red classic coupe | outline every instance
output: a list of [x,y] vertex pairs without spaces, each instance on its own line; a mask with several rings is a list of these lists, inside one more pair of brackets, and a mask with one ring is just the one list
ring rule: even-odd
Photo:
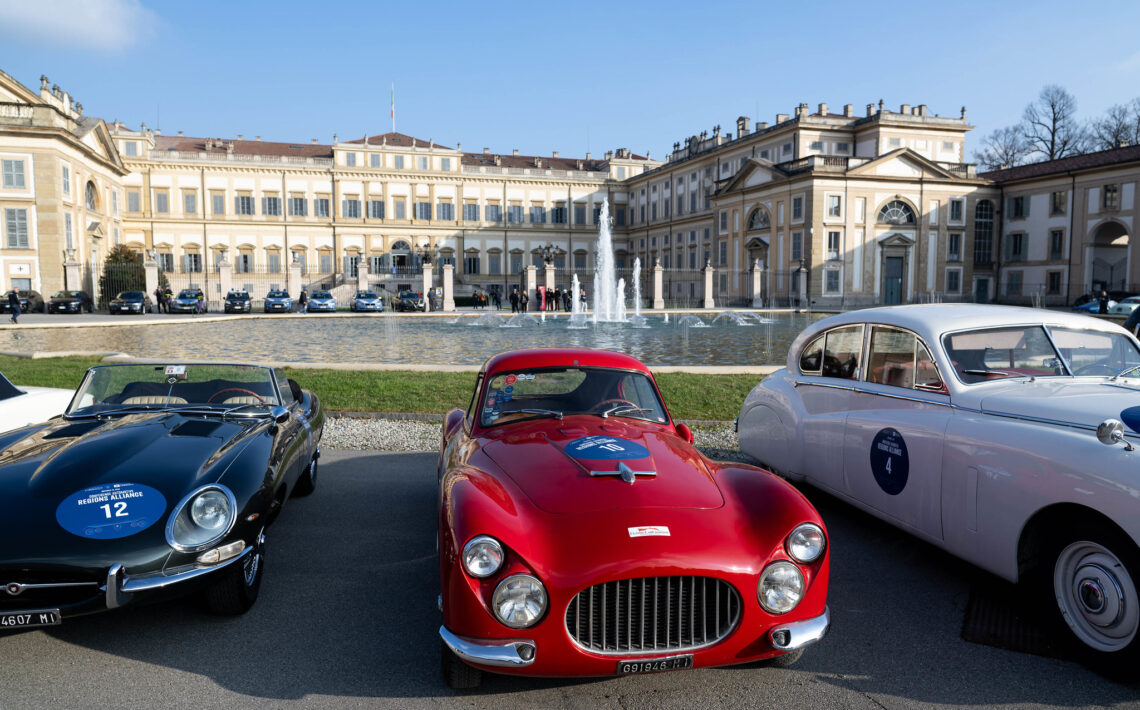
[[443,623],[440,627],[443,677],[451,688],[476,688],[484,671],[532,676],[607,676],[736,664],[765,659],[788,663],[826,634],[830,621],[826,603],[829,563],[825,528],[816,510],[796,489],[767,471],[744,465],[713,462],[694,449],[692,431],[669,417],[651,372],[640,361],[620,353],[582,349],[536,349],[503,353],[488,360],[480,371],[469,408],[450,412],[445,421],[439,469],[438,537]]

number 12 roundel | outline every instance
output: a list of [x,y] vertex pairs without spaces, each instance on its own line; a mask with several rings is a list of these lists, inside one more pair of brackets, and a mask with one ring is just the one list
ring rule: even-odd
[[886,428],[879,431],[873,439],[870,452],[870,463],[873,474],[880,488],[889,495],[896,495],[902,492],[907,484],[909,469],[909,456],[905,442],[901,434],[893,428]]
[[111,483],[86,488],[67,497],[57,507],[56,518],[61,527],[77,536],[90,539],[114,539],[129,536],[145,530],[161,518],[166,509],[165,497],[157,490],[144,484],[131,483]]

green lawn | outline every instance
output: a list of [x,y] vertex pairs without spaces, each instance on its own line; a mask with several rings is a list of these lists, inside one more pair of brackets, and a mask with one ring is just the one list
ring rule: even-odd
[[[327,409],[337,411],[432,413],[441,414],[454,407],[467,407],[475,379],[475,373],[388,371],[363,371],[287,368],[287,375],[318,394]],[[694,420],[731,420],[736,416],[746,395],[761,378],[755,375],[704,375],[669,373],[656,376],[666,403],[675,418]],[[86,368],[99,363],[97,358],[71,357],[28,359],[0,356],[0,371],[17,384],[76,388]]]

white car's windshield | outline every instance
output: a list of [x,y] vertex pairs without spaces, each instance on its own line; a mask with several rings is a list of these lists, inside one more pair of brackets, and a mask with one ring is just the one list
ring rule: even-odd
[[241,365],[188,364],[182,365],[130,364],[93,367],[87,373],[67,411],[67,415],[86,415],[128,409],[161,409],[167,407],[201,406],[234,407],[250,405],[275,405],[279,404],[272,369]]
[[495,426],[513,421],[538,417],[563,417],[578,414],[586,414],[609,417],[634,417],[660,423],[667,422],[663,407],[649,378],[641,373],[600,368],[548,368],[498,373],[490,377],[484,389],[480,407],[480,421],[483,426]]
[[980,329],[947,334],[943,338],[943,344],[959,379],[965,384],[969,384],[1013,377],[1039,376],[1113,376],[1140,364],[1140,353],[1127,335],[1101,331],[1033,325]]

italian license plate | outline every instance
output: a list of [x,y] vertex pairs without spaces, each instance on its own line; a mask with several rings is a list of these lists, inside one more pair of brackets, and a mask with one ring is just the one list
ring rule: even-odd
[[59,609],[47,609],[9,613],[0,613],[0,629],[22,628],[57,625],[61,624],[61,615]]
[[691,669],[693,662],[693,654],[684,655],[661,658],[624,661],[617,662],[617,674],[634,674],[651,673],[667,671]]

